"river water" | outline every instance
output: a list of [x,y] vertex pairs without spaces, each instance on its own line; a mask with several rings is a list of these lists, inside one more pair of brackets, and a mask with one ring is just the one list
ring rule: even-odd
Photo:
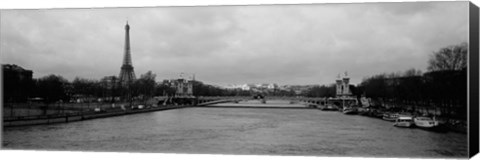
[[467,154],[467,134],[449,133],[438,133],[419,129],[399,128],[393,127],[391,122],[355,115],[345,115],[339,112],[329,112],[312,109],[272,108],[204,108],[196,107],[146,113],[60,124],[4,128],[2,147],[9,149],[71,150],[94,151],[112,151],[182,153],[237,154],[276,155],[303,155],[336,156],[389,157],[426,157],[465,158]]

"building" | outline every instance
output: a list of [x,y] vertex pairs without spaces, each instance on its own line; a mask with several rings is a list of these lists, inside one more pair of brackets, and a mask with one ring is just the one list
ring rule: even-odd
[[4,97],[3,97],[5,102],[11,102],[26,101],[32,93],[31,93],[34,86],[34,82],[32,78],[33,73],[32,70],[27,70],[21,67],[14,64],[2,64],[3,77]]
[[167,84],[174,89],[175,93],[175,97],[186,97],[193,96],[193,84],[194,80],[189,80],[182,78],[180,78],[178,79],[164,80],[164,84]]
[[254,85],[250,84],[243,84],[243,86],[242,84],[240,88],[245,91],[248,91],[252,89]]
[[268,84],[267,88],[271,90],[276,90],[278,87],[278,85],[273,83],[269,84]]
[[264,83],[262,84],[244,84],[236,85],[238,84],[229,85],[223,88],[230,89],[240,89],[245,91],[249,91],[251,90],[267,92],[269,91],[272,92],[280,87],[277,84],[273,83],[268,84]]

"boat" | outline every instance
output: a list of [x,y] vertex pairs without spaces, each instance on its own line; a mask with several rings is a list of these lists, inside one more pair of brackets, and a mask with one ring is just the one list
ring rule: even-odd
[[378,109],[373,108],[369,109],[367,116],[368,116],[376,118],[381,118],[379,119],[383,118],[384,111],[383,113],[383,111],[379,109]]
[[396,121],[396,119],[397,119],[399,115],[396,113],[384,113],[382,118],[383,120],[392,121]]
[[378,111],[374,111],[372,114],[373,117],[383,119],[383,112]]
[[346,107],[343,109],[343,113],[346,114],[357,114],[357,109],[352,107]]
[[454,120],[452,120],[445,124],[445,126],[446,128],[451,131],[461,133],[468,133],[466,121]]
[[321,108],[322,111],[334,111],[338,110],[337,107],[333,106],[335,105],[327,104],[326,106]]
[[412,127],[414,123],[413,121],[413,117],[409,115],[399,115],[397,119],[395,121],[394,126],[399,127],[404,127],[409,128],[407,127]]
[[310,108],[318,108],[318,106],[314,104],[307,104],[307,107]]
[[363,107],[359,107],[357,110],[358,114],[363,116],[367,116],[369,114],[370,110],[369,108]]
[[439,125],[438,121],[435,120],[429,117],[421,116],[414,118],[414,122],[415,126],[419,127],[420,128],[433,128],[438,126]]

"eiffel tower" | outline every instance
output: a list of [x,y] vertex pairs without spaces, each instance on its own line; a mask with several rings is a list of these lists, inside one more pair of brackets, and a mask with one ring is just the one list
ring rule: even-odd
[[119,76],[119,80],[121,85],[125,87],[127,87],[135,80],[135,76],[134,69],[132,65],[131,55],[130,50],[129,31],[130,27],[128,24],[128,20],[125,26],[125,38],[124,55],[123,62]]

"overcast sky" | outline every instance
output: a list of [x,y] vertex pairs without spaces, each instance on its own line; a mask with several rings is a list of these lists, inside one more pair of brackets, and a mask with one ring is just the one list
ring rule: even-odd
[[337,74],[347,71],[354,84],[361,82],[362,78],[380,73],[404,71],[411,68],[426,70],[429,55],[440,48],[468,41],[468,2],[416,2],[410,3],[323,4],[311,5],[216,6],[200,7],[111,8],[95,9],[2,10],[0,22],[1,64],[15,64],[34,71],[34,79],[50,74],[58,74],[72,81],[75,77],[99,79],[105,76],[118,75],[122,64],[125,31],[124,27],[127,20],[130,25],[130,36],[132,60],[137,77],[150,70],[157,75],[157,82],[166,79],[177,78],[181,72],[196,75],[196,79],[211,84],[219,85],[253,83],[302,84],[329,84],[334,82]]

